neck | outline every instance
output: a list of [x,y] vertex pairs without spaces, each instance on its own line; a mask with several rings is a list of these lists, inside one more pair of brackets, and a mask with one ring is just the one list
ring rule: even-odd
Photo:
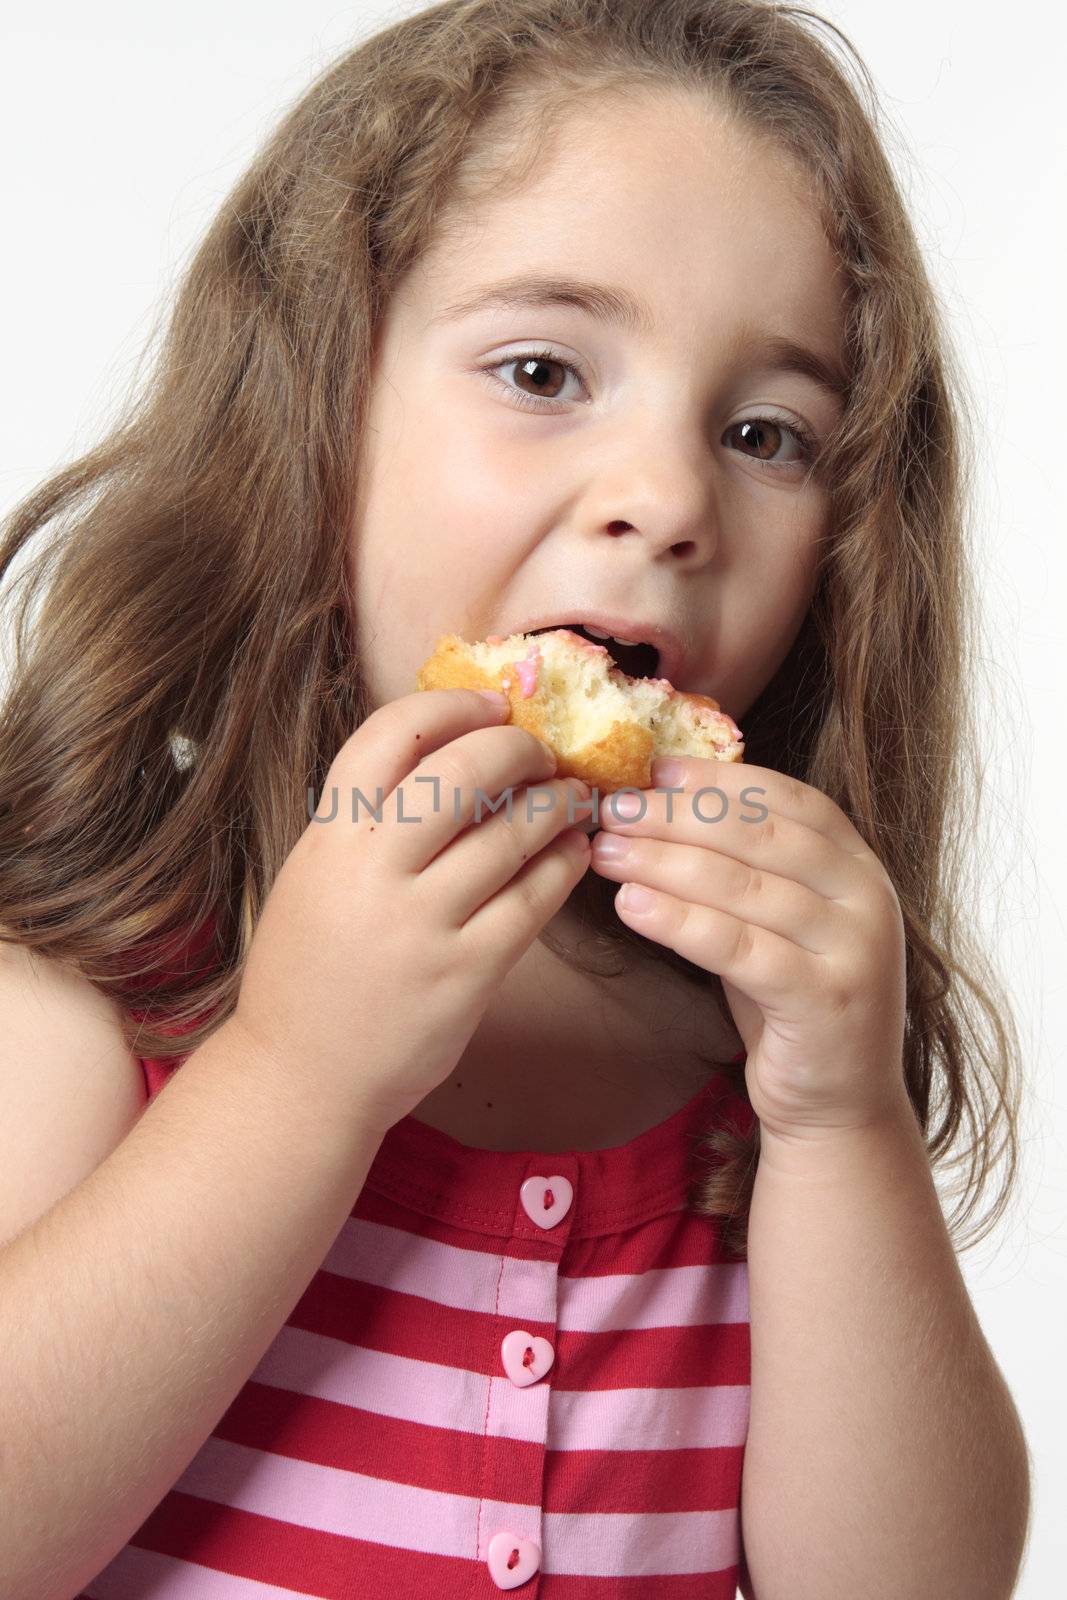
[[547,926],[566,946],[562,957],[536,939],[500,984],[456,1068],[417,1108],[416,1118],[469,1144],[501,1149],[553,1149],[602,1148],[624,1142],[672,1114],[701,1088],[715,1069],[742,1046],[735,1029],[723,1023],[712,995],[659,962],[626,952],[627,972],[614,978],[588,972],[578,965],[582,926],[566,906]]

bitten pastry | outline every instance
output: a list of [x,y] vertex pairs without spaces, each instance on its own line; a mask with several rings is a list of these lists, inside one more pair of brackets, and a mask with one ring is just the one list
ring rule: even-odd
[[693,756],[725,762],[743,761],[743,733],[711,697],[679,691],[665,678],[631,678],[616,664],[608,648],[564,627],[534,634],[493,635],[470,645],[455,633],[440,637],[433,653],[417,671],[418,690],[463,687],[500,690],[509,697],[509,719],[550,745],[557,755],[557,777],[578,776],[605,795],[623,787],[650,788],[652,759],[670,755]]

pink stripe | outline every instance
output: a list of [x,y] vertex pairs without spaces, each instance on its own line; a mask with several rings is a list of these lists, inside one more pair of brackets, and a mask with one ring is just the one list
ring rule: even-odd
[[523,1524],[517,1507],[484,1501],[478,1555],[484,1560],[492,1533],[502,1527],[536,1541],[542,1549],[540,1571],[553,1575],[620,1577],[690,1574],[727,1569],[738,1561],[739,1535],[736,1511],[616,1514],[610,1513],[545,1513],[540,1516],[540,1530],[532,1523]]
[[432,1554],[473,1557],[477,1549],[479,1505],[483,1507],[482,1526],[486,1541],[501,1526],[540,1542],[540,1506],[482,1502],[476,1497],[428,1490],[253,1450],[211,1437],[175,1486],[179,1491],[301,1527]]
[[558,1450],[661,1450],[668,1453],[673,1449],[742,1446],[747,1440],[750,1406],[750,1388],[746,1385],[705,1388],[554,1391],[548,1415],[547,1448]]
[[[250,1378],[287,1391],[315,1397],[351,1407],[441,1427],[481,1432],[490,1380],[485,1374],[393,1355],[330,1339],[284,1326],[261,1360]],[[530,1432],[525,1438],[543,1437]]]
[[598,1332],[673,1326],[709,1325],[746,1322],[749,1314],[747,1264],[742,1262],[653,1269],[637,1275],[610,1274],[583,1278],[560,1278],[557,1325],[561,1331]]
[[236,1507],[250,1513],[333,1534],[426,1553],[485,1559],[491,1535],[502,1528],[539,1543],[544,1573],[591,1576],[647,1576],[714,1571],[727,1568],[738,1560],[737,1511],[658,1513],[541,1513],[539,1506],[499,1502],[427,1490],[260,1453],[211,1438],[175,1486],[183,1492]]
[[553,1388],[550,1381],[521,1390],[505,1376],[492,1376],[350,1345],[285,1326],[251,1376],[258,1382],[390,1417],[470,1433],[482,1433],[488,1397],[490,1430],[495,1436],[538,1443],[554,1449],[632,1450],[743,1445],[748,1432],[749,1385],[571,1391]]
[[349,1217],[322,1265],[324,1270],[398,1292],[420,1296],[441,1305],[506,1316],[520,1322],[527,1317],[554,1320],[556,1264],[465,1249],[385,1225]]
[[660,1268],[637,1274],[602,1274],[586,1277],[563,1277],[552,1262],[530,1261],[460,1248],[381,1224],[349,1217],[323,1265],[329,1272],[461,1309],[501,1315],[520,1324],[527,1318],[556,1322],[561,1331],[596,1332],[640,1328],[747,1322],[749,1313],[747,1264],[743,1262]]

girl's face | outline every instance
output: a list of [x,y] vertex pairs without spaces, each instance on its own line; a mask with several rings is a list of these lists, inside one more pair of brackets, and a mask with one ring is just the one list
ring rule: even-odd
[[[651,97],[622,104],[606,98],[567,119],[550,160],[520,195],[484,204],[449,228],[396,289],[379,330],[351,560],[359,657],[373,707],[415,690],[415,672],[443,632],[477,639],[604,614],[673,630],[684,662],[671,678],[680,689],[712,694],[739,722],[787,655],[811,601],[819,541],[827,533],[828,488],[809,474],[803,434],[821,442],[842,413],[844,284],[831,248],[789,159],[683,97]],[[763,348],[773,338],[804,348],[831,387]],[[611,315],[560,298],[562,280],[581,284]],[[471,305],[491,284],[522,279],[521,296]]]

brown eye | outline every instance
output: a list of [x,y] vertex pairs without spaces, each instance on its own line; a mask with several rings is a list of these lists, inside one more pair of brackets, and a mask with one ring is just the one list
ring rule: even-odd
[[[543,402],[547,406],[567,396],[560,395],[569,374],[584,386],[582,373],[576,365],[559,359],[546,349],[518,353],[481,370],[495,383],[500,384],[507,390],[512,401],[522,408],[538,410]],[[496,372],[515,373],[514,381],[496,376]]]
[[554,390],[562,387],[563,379],[555,383],[553,370],[562,371],[564,364],[555,360],[541,357],[532,356],[519,358],[508,364],[514,368],[517,381],[530,385],[530,389],[524,391],[551,399],[558,397]]
[[[789,465],[799,462],[810,462],[815,451],[811,435],[797,424],[771,418],[755,418],[735,423],[728,431],[728,436],[735,435],[740,437],[744,445],[753,447],[758,453],[753,459],[772,466]],[[776,459],[784,441],[791,435],[799,448],[798,453],[784,459]]]
[[[505,389],[512,403],[520,408],[535,411],[567,403],[562,391],[569,375],[585,388],[584,372],[577,364],[563,360],[547,349],[536,349],[511,355],[481,370],[489,381]],[[725,437],[738,436],[743,452],[760,464],[774,468],[813,463],[816,453],[815,438],[801,422],[759,416],[732,424]],[[791,437],[793,441],[793,453],[782,456],[781,451]],[[496,376],[500,372],[514,375],[510,379]]]

